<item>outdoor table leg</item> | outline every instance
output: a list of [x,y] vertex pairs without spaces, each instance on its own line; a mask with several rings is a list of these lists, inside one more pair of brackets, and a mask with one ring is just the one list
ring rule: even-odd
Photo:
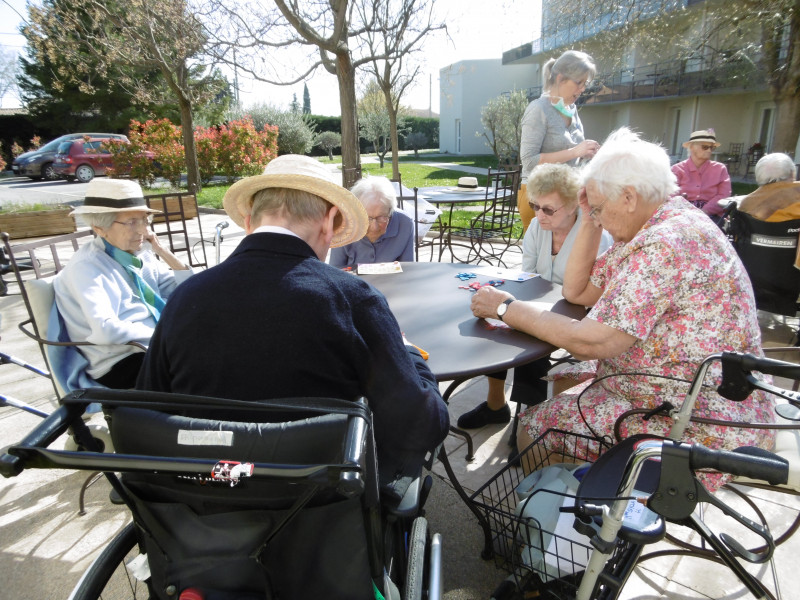
[[491,530],[482,513],[474,506],[466,492],[458,480],[450,464],[444,444],[442,444],[438,453],[438,457],[444,467],[448,477],[456,492],[470,510],[476,517],[484,533],[484,549],[481,555],[485,560],[492,558],[493,552]]

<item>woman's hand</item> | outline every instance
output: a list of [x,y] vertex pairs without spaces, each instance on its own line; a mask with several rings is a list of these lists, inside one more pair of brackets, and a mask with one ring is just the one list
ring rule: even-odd
[[514,296],[509,293],[505,292],[499,290],[493,286],[485,286],[478,289],[471,299],[471,309],[474,315],[479,318],[490,318],[497,319],[497,309],[501,303]]
[[583,158],[591,159],[596,154],[600,147],[600,145],[597,141],[593,140],[584,140],[574,147],[578,157]]
[[149,243],[152,247],[154,251],[157,255],[162,248],[159,240],[159,236],[149,227],[148,227],[145,234],[145,241]]
[[161,245],[158,235],[150,228],[147,228],[145,236],[145,241],[149,242],[151,245],[153,253],[162,259],[168,266],[174,270],[186,270],[189,268],[181,261],[167,248]]

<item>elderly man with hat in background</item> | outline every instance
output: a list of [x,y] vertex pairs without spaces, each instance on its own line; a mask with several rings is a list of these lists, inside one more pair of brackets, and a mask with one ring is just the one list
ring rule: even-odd
[[689,149],[689,158],[672,166],[672,171],[676,176],[681,195],[719,224],[722,219],[724,208],[718,201],[731,196],[731,182],[726,166],[722,163],[711,160],[713,150],[721,145],[716,140],[714,129],[709,129],[693,132],[687,142],[683,143],[683,147]]
[[782,153],[773,153],[763,156],[757,163],[755,169],[755,178],[760,187],[744,198],[739,206],[739,210],[747,213],[760,220],[771,222],[776,222],[800,219],[800,181],[795,181],[796,167],[791,157]]
[[375,436],[381,472],[390,465],[419,468],[426,453],[436,447],[448,433],[449,416],[436,381],[419,352],[406,342],[384,297],[364,280],[324,263],[329,248],[346,245],[364,237],[368,226],[367,213],[358,198],[333,180],[334,175],[318,161],[305,156],[283,155],[269,162],[263,174],[237,181],[224,196],[224,210],[248,234],[225,262],[193,277],[176,291],[157,326],[137,384],[139,389],[250,400],[299,397],[367,398],[373,414]]
[[179,283],[191,275],[192,271],[159,242],[158,237],[149,227],[153,213],[160,212],[147,207],[140,185],[134,181],[104,178],[91,181],[87,187],[84,204],[76,208],[71,214],[82,219],[96,234],[95,240],[81,247],[54,281],[56,303],[70,341],[89,341],[95,345],[81,346],[80,350],[88,362],[85,374],[106,387],[121,389],[133,388],[145,353],[128,344],[133,341],[147,346],[167,299]]

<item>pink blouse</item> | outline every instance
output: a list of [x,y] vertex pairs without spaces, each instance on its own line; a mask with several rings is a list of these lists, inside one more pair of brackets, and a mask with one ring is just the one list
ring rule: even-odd
[[717,201],[731,196],[731,184],[729,174],[725,165],[721,163],[709,160],[702,164],[698,169],[690,158],[672,166],[672,172],[676,175],[681,194],[691,203],[700,208],[708,215],[721,215],[724,209]]

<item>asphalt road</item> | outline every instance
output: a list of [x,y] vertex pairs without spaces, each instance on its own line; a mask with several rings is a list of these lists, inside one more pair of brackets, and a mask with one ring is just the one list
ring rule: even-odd
[[85,197],[86,184],[76,182],[72,183],[63,180],[55,181],[33,181],[26,177],[6,177],[0,179],[0,207],[10,204],[67,204],[74,205],[80,203]]

